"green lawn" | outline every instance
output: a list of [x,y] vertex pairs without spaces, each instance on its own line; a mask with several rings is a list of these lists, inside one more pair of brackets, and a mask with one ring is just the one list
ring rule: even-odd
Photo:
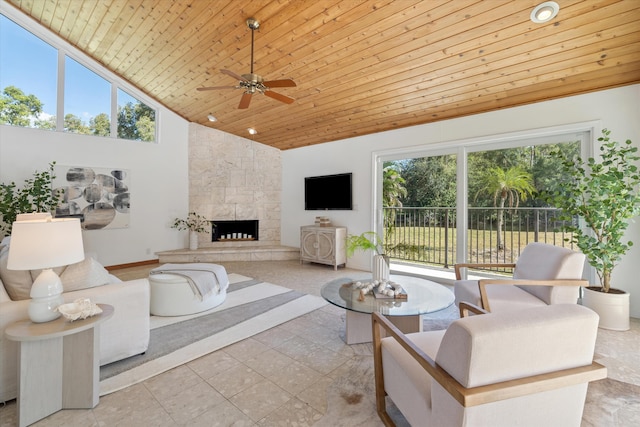
[[[431,264],[451,266],[456,262],[456,239],[457,233],[455,228],[433,227],[396,227],[385,236],[385,245],[387,253],[394,259]],[[468,234],[469,262],[487,263],[492,262],[510,263],[515,261],[521,250],[529,243],[536,241],[536,236],[535,232],[513,231],[502,232],[503,248],[497,249],[497,230],[468,230]],[[557,232],[538,233],[537,241],[560,246],[567,246],[571,244],[564,241],[564,237],[571,237],[567,233]]]

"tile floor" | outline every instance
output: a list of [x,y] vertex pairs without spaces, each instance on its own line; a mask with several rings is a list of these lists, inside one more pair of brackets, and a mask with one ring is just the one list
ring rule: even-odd
[[[56,413],[34,424],[40,426],[310,426],[382,426],[375,412],[371,344],[349,345],[344,344],[344,310],[328,305],[320,309],[133,386],[101,398],[98,406],[92,410],[67,410]],[[599,331],[595,358],[609,368],[609,378],[590,385],[582,426],[621,426],[640,425],[640,320],[632,318],[632,330],[627,332]],[[238,273],[316,295],[323,283],[338,277],[367,277],[365,272],[346,269],[335,271],[329,267],[310,264],[301,265],[296,261],[273,262],[232,262],[224,264],[228,272]],[[0,426],[16,426],[16,404],[14,400],[0,407]],[[145,276],[151,266],[119,270],[114,273],[125,280]],[[442,325],[446,325],[446,318],[454,316],[455,310],[438,314]],[[431,326],[439,322],[426,320]]]

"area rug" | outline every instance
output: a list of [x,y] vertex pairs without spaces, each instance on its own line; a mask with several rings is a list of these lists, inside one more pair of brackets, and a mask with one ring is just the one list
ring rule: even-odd
[[145,354],[129,358],[100,367],[100,396],[105,395],[125,388],[229,345],[245,339],[326,305],[326,301],[320,297],[308,295],[277,285],[259,281],[237,274],[229,274],[230,284],[225,302],[219,306],[204,312],[186,316],[170,317],[151,316],[151,332],[149,348]]

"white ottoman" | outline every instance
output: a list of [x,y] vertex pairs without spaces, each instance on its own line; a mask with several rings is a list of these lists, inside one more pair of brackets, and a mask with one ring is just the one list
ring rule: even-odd
[[226,289],[216,295],[211,295],[202,301],[194,293],[187,279],[182,276],[170,274],[153,274],[149,276],[150,290],[150,314],[158,316],[179,316],[197,313],[211,309],[221,304],[226,299]]

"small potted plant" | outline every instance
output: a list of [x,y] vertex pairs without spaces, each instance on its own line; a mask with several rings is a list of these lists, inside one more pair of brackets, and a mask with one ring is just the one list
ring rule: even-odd
[[374,251],[373,262],[373,280],[389,280],[389,257],[385,255],[383,242],[379,235],[373,231],[368,231],[358,235],[349,235],[346,240],[346,253],[347,257],[351,257],[357,251]]
[[[629,293],[611,287],[611,278],[613,270],[634,243],[622,239],[631,219],[640,214],[640,171],[637,163],[640,158],[637,154],[638,148],[633,146],[629,139],[622,143],[609,140],[610,131],[604,128],[603,135],[598,140],[601,144],[600,151],[601,161],[597,163],[593,157],[584,162],[578,157],[569,160],[558,153],[554,154],[562,159],[562,171],[572,179],[562,185],[560,189],[546,195],[546,200],[563,211],[562,219],[566,220],[565,230],[572,233],[570,240],[585,254],[589,262],[595,269],[600,280],[600,286],[591,286],[584,289],[583,304],[593,309],[600,315],[600,327],[615,330],[629,330]],[[584,222],[584,228],[572,221],[576,215]]]
[[175,218],[171,227],[180,230],[189,230],[189,250],[195,250],[198,248],[198,233],[210,232],[210,226],[216,226],[213,223],[195,212],[189,212],[186,219]]

